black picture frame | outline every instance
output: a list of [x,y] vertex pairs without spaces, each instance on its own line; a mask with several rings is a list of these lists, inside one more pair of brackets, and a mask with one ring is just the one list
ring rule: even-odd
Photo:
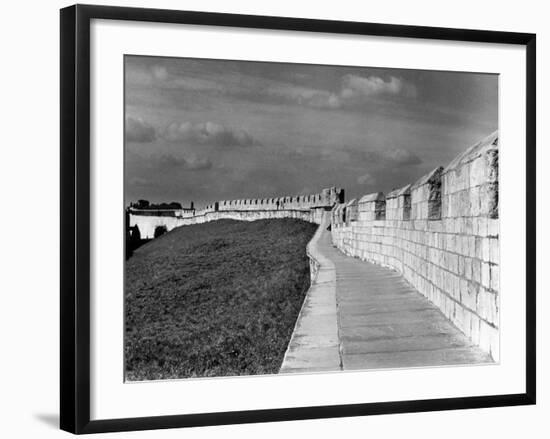
[[[76,434],[276,421],[412,412],[417,412],[535,404],[536,398],[536,206],[535,166],[536,120],[536,34],[351,22],[184,11],[101,6],[75,5],[60,10],[60,68],[61,194],[60,353],[60,425],[62,429]],[[444,40],[520,45],[526,47],[526,144],[527,148],[526,239],[526,358],[525,393],[501,395],[292,408],[215,413],[188,414],[120,419],[90,420],[90,165],[90,23],[92,19],[124,20],[262,29]]]

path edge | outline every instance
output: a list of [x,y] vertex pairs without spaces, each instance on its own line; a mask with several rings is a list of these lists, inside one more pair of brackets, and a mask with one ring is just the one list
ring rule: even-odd
[[[311,280],[310,285],[304,297],[301,308],[296,320],[293,330],[278,373],[291,373],[293,368],[288,366],[291,362],[292,351],[298,346],[297,337],[298,329],[307,317],[305,311],[306,305],[318,288],[321,282],[325,288],[329,287],[335,299],[334,304],[335,313],[337,316],[336,289],[336,272],[334,263],[319,251],[318,247],[318,243],[322,235],[330,224],[330,212],[324,212],[318,228],[306,247],[306,253],[310,262],[310,274]],[[334,370],[341,370],[342,366],[340,347],[338,345],[338,354],[340,357],[340,363],[339,368]]]

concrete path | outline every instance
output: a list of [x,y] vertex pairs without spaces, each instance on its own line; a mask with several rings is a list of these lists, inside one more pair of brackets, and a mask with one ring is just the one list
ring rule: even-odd
[[484,363],[492,362],[491,357],[475,346],[427,299],[410,286],[397,272],[345,255],[332,245],[330,235],[325,226],[319,232],[315,249],[330,263],[318,273],[325,278],[316,278],[321,284],[313,284],[307,296],[281,369],[280,373],[432,366]]
[[336,278],[334,265],[324,252],[319,251],[319,241],[325,236],[329,218],[326,214],[320,226],[308,246],[308,254],[318,262],[319,268],[304,301],[293,333],[282,364],[280,373],[301,372],[313,372],[341,370],[340,344],[338,334],[338,322],[336,298]]

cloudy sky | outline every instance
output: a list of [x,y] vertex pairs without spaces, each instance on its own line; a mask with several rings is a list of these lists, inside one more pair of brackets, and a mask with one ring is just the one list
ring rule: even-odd
[[192,59],[125,56],[125,126],[126,202],[143,198],[155,202],[178,201],[185,205],[192,201],[198,206],[217,200],[317,193],[324,187],[337,186],[346,188],[346,199],[377,191],[385,192],[414,181],[437,166],[448,164],[458,153],[498,128],[498,77],[494,75],[376,68],[308,65]]

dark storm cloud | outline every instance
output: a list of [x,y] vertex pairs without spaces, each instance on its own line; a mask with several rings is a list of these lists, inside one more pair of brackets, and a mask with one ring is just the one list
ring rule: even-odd
[[155,128],[141,118],[126,117],[125,130],[126,136],[126,140],[129,142],[147,143],[155,141],[156,135]]

